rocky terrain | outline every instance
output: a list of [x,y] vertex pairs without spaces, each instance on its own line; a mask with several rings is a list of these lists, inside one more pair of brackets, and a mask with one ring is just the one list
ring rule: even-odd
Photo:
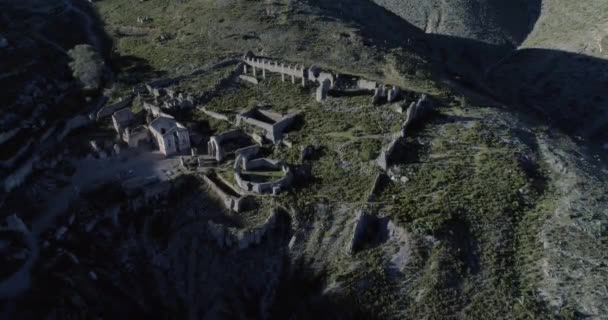
[[[606,4],[602,1],[497,1],[491,0],[407,1],[376,0],[334,1],[151,0],[49,1],[5,1],[0,8],[0,95],[5,102],[0,110],[0,173],[3,183],[0,195],[0,319],[121,319],[125,318],[180,319],[608,319],[608,224],[606,122]],[[234,118],[247,108],[266,106],[277,112],[298,114],[282,143],[262,143],[262,154],[288,164],[295,176],[293,185],[275,195],[252,196],[256,205],[237,213],[225,208],[203,176],[212,172],[228,183],[234,183],[234,160],[195,166],[141,149],[116,152],[113,146],[119,143],[109,118],[98,117],[100,109],[127,106],[140,118],[148,117],[146,86],[190,94],[196,103],[192,110],[165,110],[190,129],[193,142],[202,154],[210,137],[235,128]],[[333,90],[319,103],[317,84],[283,81],[278,74],[243,74],[244,52],[293,65],[303,65],[401,88],[401,97],[396,102],[373,102],[369,93]],[[79,58],[68,51],[81,44],[90,44],[85,60],[100,59],[101,88],[85,88],[73,66]],[[142,189],[127,187],[138,177],[157,177]]]

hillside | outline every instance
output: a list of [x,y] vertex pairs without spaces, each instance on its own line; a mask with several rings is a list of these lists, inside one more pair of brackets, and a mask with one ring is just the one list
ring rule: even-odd
[[375,3],[394,13],[426,33],[473,40],[495,45],[503,45],[515,47],[523,42],[532,28],[537,18],[541,1],[530,1],[520,0],[507,2],[499,0],[445,0],[423,1],[407,0],[403,1],[387,0],[374,0]]
[[[3,264],[0,270],[0,318],[17,319],[59,318],[248,319],[604,319],[608,313],[608,197],[608,150],[589,137],[600,137],[605,125],[608,48],[602,46],[605,3],[589,0],[588,6],[555,1],[445,0],[441,1],[381,0],[252,0],[102,0],[91,3],[75,2],[86,19],[65,1],[36,9],[39,3],[11,3],[11,13],[41,18],[22,21],[0,14],[4,34],[13,45],[9,57],[19,65],[4,79],[15,102],[35,73],[51,79],[54,73],[41,67],[46,62],[61,70],[57,74],[76,97],[56,119],[27,128],[35,133],[92,109],[88,123],[47,145],[31,175],[0,195],[0,250]],[[154,117],[172,119],[188,132],[192,146],[176,155],[162,155],[158,141],[132,146],[111,117],[101,117],[89,104],[97,101],[76,87],[65,52],[76,44],[103,41],[100,50],[113,74],[99,94],[107,106],[127,106],[139,128],[152,126]],[[292,70],[302,65],[312,72],[298,78],[253,66],[257,59],[268,59]],[[281,121],[260,110],[294,120],[278,142],[270,141],[263,128]],[[292,185],[274,185],[268,194],[257,194],[254,189],[277,177],[291,177]],[[79,25],[93,27],[73,38],[55,39],[49,36]],[[227,153],[219,160],[219,137],[237,131],[245,135],[226,144]],[[314,82],[314,70],[321,70],[338,84],[324,92],[322,81]],[[23,107],[14,102],[0,111],[3,118]],[[20,42],[18,35],[33,30],[43,34]],[[395,101],[380,94],[387,89],[400,92]],[[190,106],[175,106],[178,97],[187,97]],[[20,147],[22,135],[5,139]],[[252,166],[262,161],[271,167],[256,171]],[[379,85],[362,91],[360,83]]]

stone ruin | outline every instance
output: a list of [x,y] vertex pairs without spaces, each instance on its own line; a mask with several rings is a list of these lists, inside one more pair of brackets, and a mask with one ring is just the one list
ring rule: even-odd
[[207,144],[207,149],[208,155],[214,157],[217,162],[220,162],[229,156],[234,155],[243,148],[249,147],[255,144],[254,140],[248,135],[242,131],[237,129],[221,133],[210,138]]
[[277,209],[272,209],[271,213],[261,225],[251,228],[238,230],[234,228],[227,227],[222,224],[216,223],[212,221],[208,221],[207,226],[208,235],[212,238],[218,247],[229,249],[235,248],[239,250],[244,250],[250,247],[261,243],[262,239],[278,225],[280,211]]
[[161,110],[163,109],[167,110],[178,109],[189,109],[194,108],[195,104],[196,104],[195,99],[192,95],[179,92],[171,89],[154,87],[148,83],[146,86],[147,95],[143,97],[144,108]]
[[[245,156],[240,154],[235,161],[235,179],[239,188],[248,192],[253,192],[259,194],[272,193],[273,195],[277,195],[283,190],[291,186],[294,177],[289,167],[281,162],[276,160],[265,158],[249,159],[254,157],[256,155]],[[255,170],[268,171],[282,171],[282,177],[268,181],[261,181],[255,178]]]
[[390,143],[385,147],[382,150],[376,161],[377,165],[383,170],[387,170],[396,147],[405,137],[407,128],[417,119],[421,117],[424,113],[428,112],[431,107],[432,109],[432,104],[427,95],[423,94],[417,102],[412,102],[409,107],[406,113],[406,120],[402,123],[402,127],[400,133],[394,136]]
[[294,122],[296,115],[295,113],[285,114],[285,115],[268,110],[258,109],[260,108],[254,108],[254,109],[241,113],[236,116],[236,125],[241,126],[247,124],[260,129],[264,131],[265,137],[273,143],[276,144],[282,140],[285,130]]
[[208,174],[203,175],[203,179],[208,186],[215,195],[220,199],[223,204],[229,211],[236,212],[240,212],[246,208],[248,204],[247,198],[220,175],[213,172]]
[[138,124],[135,117],[129,107],[115,112],[112,117],[114,127],[120,138],[123,141],[130,147],[134,148],[152,141],[158,146],[160,152],[166,156],[185,151],[190,149],[190,137],[188,129],[174,119],[173,117],[161,112],[156,113],[152,112],[153,116],[149,118],[150,122],[147,124]]
[[258,69],[262,74],[262,78],[266,80],[266,72],[280,73],[282,81],[285,81],[285,77],[290,77],[292,83],[296,84],[296,78],[300,79],[302,86],[306,86],[306,78],[305,67],[302,65],[294,65],[281,63],[270,61],[265,59],[257,58],[249,51],[243,58],[243,75],[247,75],[250,67],[252,70],[253,79],[257,79]]

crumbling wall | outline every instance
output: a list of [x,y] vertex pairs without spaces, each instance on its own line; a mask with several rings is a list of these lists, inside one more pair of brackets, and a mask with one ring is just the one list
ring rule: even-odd
[[392,141],[385,147],[381,150],[380,154],[376,160],[376,162],[381,169],[385,171],[387,170],[390,163],[391,158],[395,149],[396,145],[405,138],[407,128],[417,119],[419,118],[432,107],[432,103],[427,95],[422,95],[417,102],[411,104],[406,113],[406,120],[403,122],[400,134],[397,136],[393,137]]
[[[211,178],[206,175],[202,175],[205,182],[210,188],[214,193],[221,201],[228,210],[236,212],[240,212],[245,206],[245,201],[244,197],[236,197],[228,194],[218,185]],[[230,185],[218,175],[215,176],[220,179],[226,186]],[[239,193],[235,190],[232,190],[236,193]]]
[[[235,179],[238,187],[246,191],[260,194],[269,193],[276,195],[286,188],[290,187],[293,181],[293,174],[288,166],[284,165],[280,166],[284,174],[283,178],[268,182],[254,182],[243,179],[241,173],[244,168],[254,169],[248,166],[249,159],[240,158],[235,163]],[[259,161],[253,160],[255,168],[272,168],[278,164],[268,159],[255,159]]]
[[406,119],[402,125],[402,131],[401,135],[405,137],[405,132],[410,125],[418,118],[420,117],[432,107],[432,104],[430,100],[427,95],[423,94],[417,102],[412,102],[408,108],[406,115]]
[[325,100],[331,87],[331,83],[328,79],[324,79],[320,84],[316,91],[316,100],[317,102],[321,102]]
[[34,141],[33,139],[30,139],[24,143],[23,144],[17,151],[13,156],[8,159],[0,161],[0,167],[6,168],[10,168],[14,165],[16,161],[26,154],[30,149]]
[[256,145],[252,145],[247,147],[236,150],[235,153],[238,156],[248,159],[258,154],[259,150],[260,150],[260,146]]
[[206,107],[199,108],[199,110],[200,110],[207,115],[215,119],[220,120],[226,121],[230,121],[227,115],[213,111],[208,110]]
[[[262,129],[265,133],[266,138],[276,144],[282,139],[283,133],[293,122],[295,120],[296,114],[289,114],[284,116],[279,114],[274,114],[270,112],[265,112],[262,110],[254,110],[237,115],[236,120],[236,125],[239,126],[244,122],[248,124]],[[277,122],[273,123],[270,123],[259,120],[253,117],[252,113],[257,111]]]
[[121,101],[111,105],[102,107],[97,113],[96,115],[96,119],[99,120],[103,118],[111,115],[115,112],[121,109],[123,109],[129,107],[132,103],[135,96],[132,94],[125,98]]
[[244,63],[243,68],[243,74],[247,75],[249,66],[252,70],[253,78],[257,78],[258,68],[262,74],[262,78],[266,79],[266,72],[280,73],[282,81],[285,81],[285,76],[291,77],[292,84],[296,82],[296,78],[300,78],[302,86],[305,86],[306,82],[306,76],[305,67],[302,65],[295,65],[280,63],[271,61],[264,59],[257,58],[250,53],[247,53],[243,59]]
[[387,146],[383,148],[380,154],[376,160],[377,165],[383,170],[385,171],[387,170],[390,163],[391,158],[397,144],[402,138],[402,136],[395,136]]
[[226,153],[222,145],[223,142],[228,140],[235,139],[246,135],[242,131],[237,129],[238,130],[233,130],[225,132],[215,136],[212,136],[208,142],[207,151],[208,149],[208,154],[215,157],[216,161],[220,162],[225,158]]
[[365,79],[358,79],[357,82],[357,87],[360,89],[374,91],[378,85],[378,83],[377,82]]

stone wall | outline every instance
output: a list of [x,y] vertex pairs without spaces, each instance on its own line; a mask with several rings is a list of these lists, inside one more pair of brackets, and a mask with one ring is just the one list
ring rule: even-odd
[[208,142],[207,150],[208,154],[216,158],[216,161],[221,162],[227,154],[222,146],[222,142],[238,138],[245,136],[245,134],[239,129],[235,130],[227,131],[215,136],[212,136]]
[[[246,191],[260,194],[269,193],[276,195],[281,191],[291,186],[294,176],[289,167],[285,165],[280,165],[275,161],[268,159],[262,159],[250,160],[239,157],[235,163],[235,179],[239,188]],[[273,169],[279,166],[285,175],[282,178],[268,182],[257,182],[244,180],[241,174],[242,170],[246,168],[250,170],[257,168],[266,168]],[[253,167],[247,163],[253,162]]]
[[[237,115],[236,120],[236,125],[240,126],[243,122],[261,129],[265,132],[266,138],[276,144],[282,139],[284,131],[295,121],[296,114],[291,114],[283,115],[263,110],[251,110]],[[270,123],[256,119],[254,116],[254,112],[258,112],[269,118],[273,119],[274,123]]]
[[[210,188],[214,193],[221,201],[228,210],[233,211],[237,213],[244,209],[245,205],[245,198],[241,196],[235,196],[227,193],[219,184],[207,175],[203,175],[203,179]],[[236,194],[238,194],[238,192],[229,186],[229,184],[218,175],[214,176],[222,181],[219,181],[219,183],[223,183],[226,187],[233,189],[232,191]]]
[[123,109],[129,107],[132,103],[135,96],[132,94],[130,95],[119,102],[114,104],[102,107],[97,113],[96,115],[96,119],[99,120],[103,118],[111,115],[115,112],[121,109]]
[[227,115],[213,111],[208,110],[206,107],[199,108],[199,110],[200,110],[207,115],[215,119],[220,120],[226,121],[230,121]]
[[382,180],[387,176],[383,173],[378,173],[375,178],[372,184],[372,186],[369,192],[367,201],[369,202],[374,200],[376,194],[382,183]]
[[257,78],[258,71],[262,73],[262,78],[266,79],[266,72],[279,73],[283,81],[285,81],[285,77],[291,77],[292,84],[296,82],[296,78],[300,79],[302,86],[305,86],[306,82],[306,76],[305,67],[302,65],[295,65],[280,63],[263,59],[257,58],[250,54],[248,54],[243,59],[244,63],[243,68],[243,74],[248,75],[248,70],[250,67],[254,78]]
[[30,139],[24,143],[23,144],[11,158],[1,161],[0,162],[0,167],[7,168],[9,168],[13,166],[17,160],[26,154],[30,149],[33,143],[33,139]]
[[402,136],[397,136],[392,139],[390,143],[381,150],[380,154],[376,160],[376,162],[381,169],[385,171],[387,170],[390,163],[391,158],[396,146],[400,141],[402,138]]
[[2,144],[8,141],[16,135],[16,134],[22,129],[18,127],[7,131],[1,132],[0,133],[0,144]]

